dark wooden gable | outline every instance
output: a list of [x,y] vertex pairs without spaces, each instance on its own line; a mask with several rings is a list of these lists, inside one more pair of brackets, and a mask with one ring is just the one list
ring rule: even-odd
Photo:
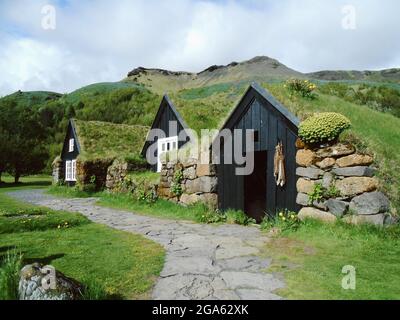
[[[67,161],[68,160],[73,160],[77,158],[81,151],[81,149],[74,122],[72,119],[69,122],[66,135],[63,146],[61,154],[61,158],[63,162]],[[69,152],[69,140],[73,138],[74,140],[74,150],[73,152]]]
[[[167,137],[175,136],[183,130],[188,129],[188,127],[171,101],[167,95],[164,95],[157,113],[152,125],[150,129],[160,129],[164,131]],[[154,143],[156,143],[159,137],[155,137],[152,141],[146,141],[141,153],[145,158],[148,147]],[[177,124],[177,132],[170,132],[170,127],[169,123],[174,120]],[[189,141],[188,135],[186,135],[186,141],[178,141],[178,147],[180,148]],[[153,165],[152,170],[157,171],[157,165]]]
[[[222,129],[252,129],[256,131],[259,139],[254,144],[254,148],[256,152],[264,152],[266,159],[266,173],[265,171],[266,195],[265,212],[273,214],[280,209],[297,210],[296,199],[296,166],[295,159],[296,149],[295,144],[297,137],[299,120],[278,102],[265,90],[256,84],[252,84],[231,114]],[[233,209],[245,211],[245,187],[245,177],[235,175],[236,164],[224,164],[224,159],[221,159],[222,164],[218,166],[218,184],[219,206],[221,210]],[[277,187],[274,176],[274,160],[275,148],[279,141],[283,143],[285,158],[286,175],[287,179],[284,187]],[[245,148],[245,141],[243,138],[242,144]]]

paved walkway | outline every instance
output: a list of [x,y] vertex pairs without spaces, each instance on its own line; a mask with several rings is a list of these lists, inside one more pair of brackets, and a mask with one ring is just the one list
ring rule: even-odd
[[152,298],[169,300],[180,299],[225,299],[230,300],[249,299],[268,300],[281,298],[272,291],[284,287],[284,283],[274,275],[265,272],[271,260],[258,257],[261,248],[269,238],[254,227],[245,227],[234,225],[222,225],[216,226],[168,220],[138,215],[129,212],[106,208],[95,205],[96,199],[66,199],[58,198],[45,194],[43,190],[27,190],[8,193],[13,197],[23,201],[55,209],[81,213],[94,222],[104,224],[113,228],[130,232],[141,234],[150,239],[163,245],[167,253],[165,265],[153,290]]

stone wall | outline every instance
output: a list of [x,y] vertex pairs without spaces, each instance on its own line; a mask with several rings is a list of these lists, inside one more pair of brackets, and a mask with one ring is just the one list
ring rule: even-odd
[[52,165],[53,166],[52,175],[52,180],[54,185],[58,184],[60,182],[64,181],[65,177],[64,176],[64,169],[63,162],[61,161],[62,160],[58,158],[56,159],[55,159]]
[[[163,161],[161,175],[160,184],[158,190],[159,197],[183,204],[184,205],[188,205],[200,202],[205,203],[211,207],[216,208],[218,207],[217,185],[216,166],[212,164],[200,164],[199,161],[192,160],[180,162],[172,161],[171,162]],[[174,182],[175,173],[181,171],[183,175],[181,183],[182,195],[174,195],[172,186]]]
[[113,190],[123,182],[128,173],[133,172],[137,172],[145,170],[146,168],[135,163],[131,163],[120,159],[116,159],[107,169],[106,184],[106,188],[109,190]]
[[[298,167],[296,172],[298,177],[297,186],[297,203],[303,207],[299,213],[299,218],[304,219],[308,217],[316,218],[330,222],[340,219],[356,224],[367,222],[378,225],[384,225],[392,222],[390,215],[390,203],[388,199],[382,192],[378,191],[378,180],[374,177],[376,170],[373,157],[357,152],[355,147],[349,144],[338,143],[330,147],[309,149],[299,142],[296,160]],[[310,202],[310,196],[318,183],[328,195],[323,200]]]
[[104,159],[84,161],[78,159],[77,162],[76,174],[77,178],[77,185],[83,186],[90,185],[93,177],[95,177],[95,184],[96,190],[101,190],[105,187],[107,175],[107,171],[113,160]]

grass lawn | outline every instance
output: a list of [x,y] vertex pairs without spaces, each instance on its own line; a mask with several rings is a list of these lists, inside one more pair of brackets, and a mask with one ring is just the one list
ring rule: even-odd
[[[24,187],[28,187],[32,185],[36,187],[41,187],[50,185],[52,180],[52,177],[47,175],[35,175],[33,176],[21,177],[19,186]],[[14,177],[13,177],[9,175],[4,175],[3,173],[1,180],[3,184],[3,186],[0,182],[0,188],[5,187],[10,188],[8,187],[14,186],[15,188],[14,181]]]
[[[81,215],[44,209],[21,203],[6,196],[5,192],[17,190],[23,188],[32,188],[36,178],[31,178],[28,185],[14,186],[3,185],[0,189],[0,257],[5,255],[8,250],[15,250],[23,254],[24,263],[40,262],[46,264],[50,264],[68,276],[87,284],[95,283],[105,290],[108,298],[129,299],[148,299],[150,291],[163,266],[164,260],[164,251],[161,246],[141,236],[116,230],[91,222]],[[39,187],[43,185],[39,183]]]
[[74,197],[95,197],[99,198],[97,204],[106,207],[130,211],[139,214],[167,219],[197,221],[198,217],[209,210],[205,205],[198,204],[186,207],[176,204],[166,200],[160,199],[153,203],[148,203],[136,200],[131,194],[122,194],[124,193],[113,194],[105,192],[94,193],[94,194],[82,192],[70,187],[57,186],[49,188],[49,193],[56,196],[69,198]]
[[[270,270],[283,273],[287,286],[278,293],[289,299],[324,299],[346,300],[355,299],[368,300],[377,299],[381,300],[392,299],[400,300],[400,230],[398,226],[391,229],[383,230],[370,226],[362,226],[356,227],[340,223],[333,225],[328,225],[313,221],[308,221],[296,231],[288,231],[273,239],[266,247],[266,255],[273,256],[273,263]],[[341,285],[343,277],[342,268],[347,265],[356,267],[356,290],[344,290]]]

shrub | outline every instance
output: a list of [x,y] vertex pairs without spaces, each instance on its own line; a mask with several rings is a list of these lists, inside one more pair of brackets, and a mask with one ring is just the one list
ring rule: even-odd
[[299,136],[305,143],[314,144],[320,144],[325,143],[332,142],[338,139],[339,135],[345,130],[350,128],[351,124],[349,120],[344,116],[340,114],[328,112],[329,113],[322,113],[316,114],[307,119],[300,124],[299,131]]
[[290,80],[287,80],[284,86],[284,87],[288,89],[291,95],[294,94],[299,94],[303,97],[307,98],[311,98],[311,99],[315,97],[314,91],[317,89],[317,86],[313,83],[308,80],[292,79],[288,79]]
[[250,224],[254,224],[256,223],[255,219],[252,218],[248,216],[243,212],[242,211],[228,210],[225,214],[226,219],[225,217],[227,223],[234,224],[242,225],[246,226]]
[[18,300],[18,293],[19,275],[22,264],[22,255],[14,251],[10,252],[9,250],[4,258],[0,267],[0,300]]
[[183,174],[183,170],[181,169],[179,169],[175,171],[173,179],[171,186],[171,191],[175,196],[179,197],[181,196],[183,192],[182,188]]
[[312,192],[308,194],[309,198],[309,205],[311,205],[316,201],[320,203],[324,200],[330,199],[331,198],[335,198],[340,196],[340,191],[333,185],[332,185],[328,188],[322,187],[324,186],[320,183],[316,183],[318,184],[315,184]]

